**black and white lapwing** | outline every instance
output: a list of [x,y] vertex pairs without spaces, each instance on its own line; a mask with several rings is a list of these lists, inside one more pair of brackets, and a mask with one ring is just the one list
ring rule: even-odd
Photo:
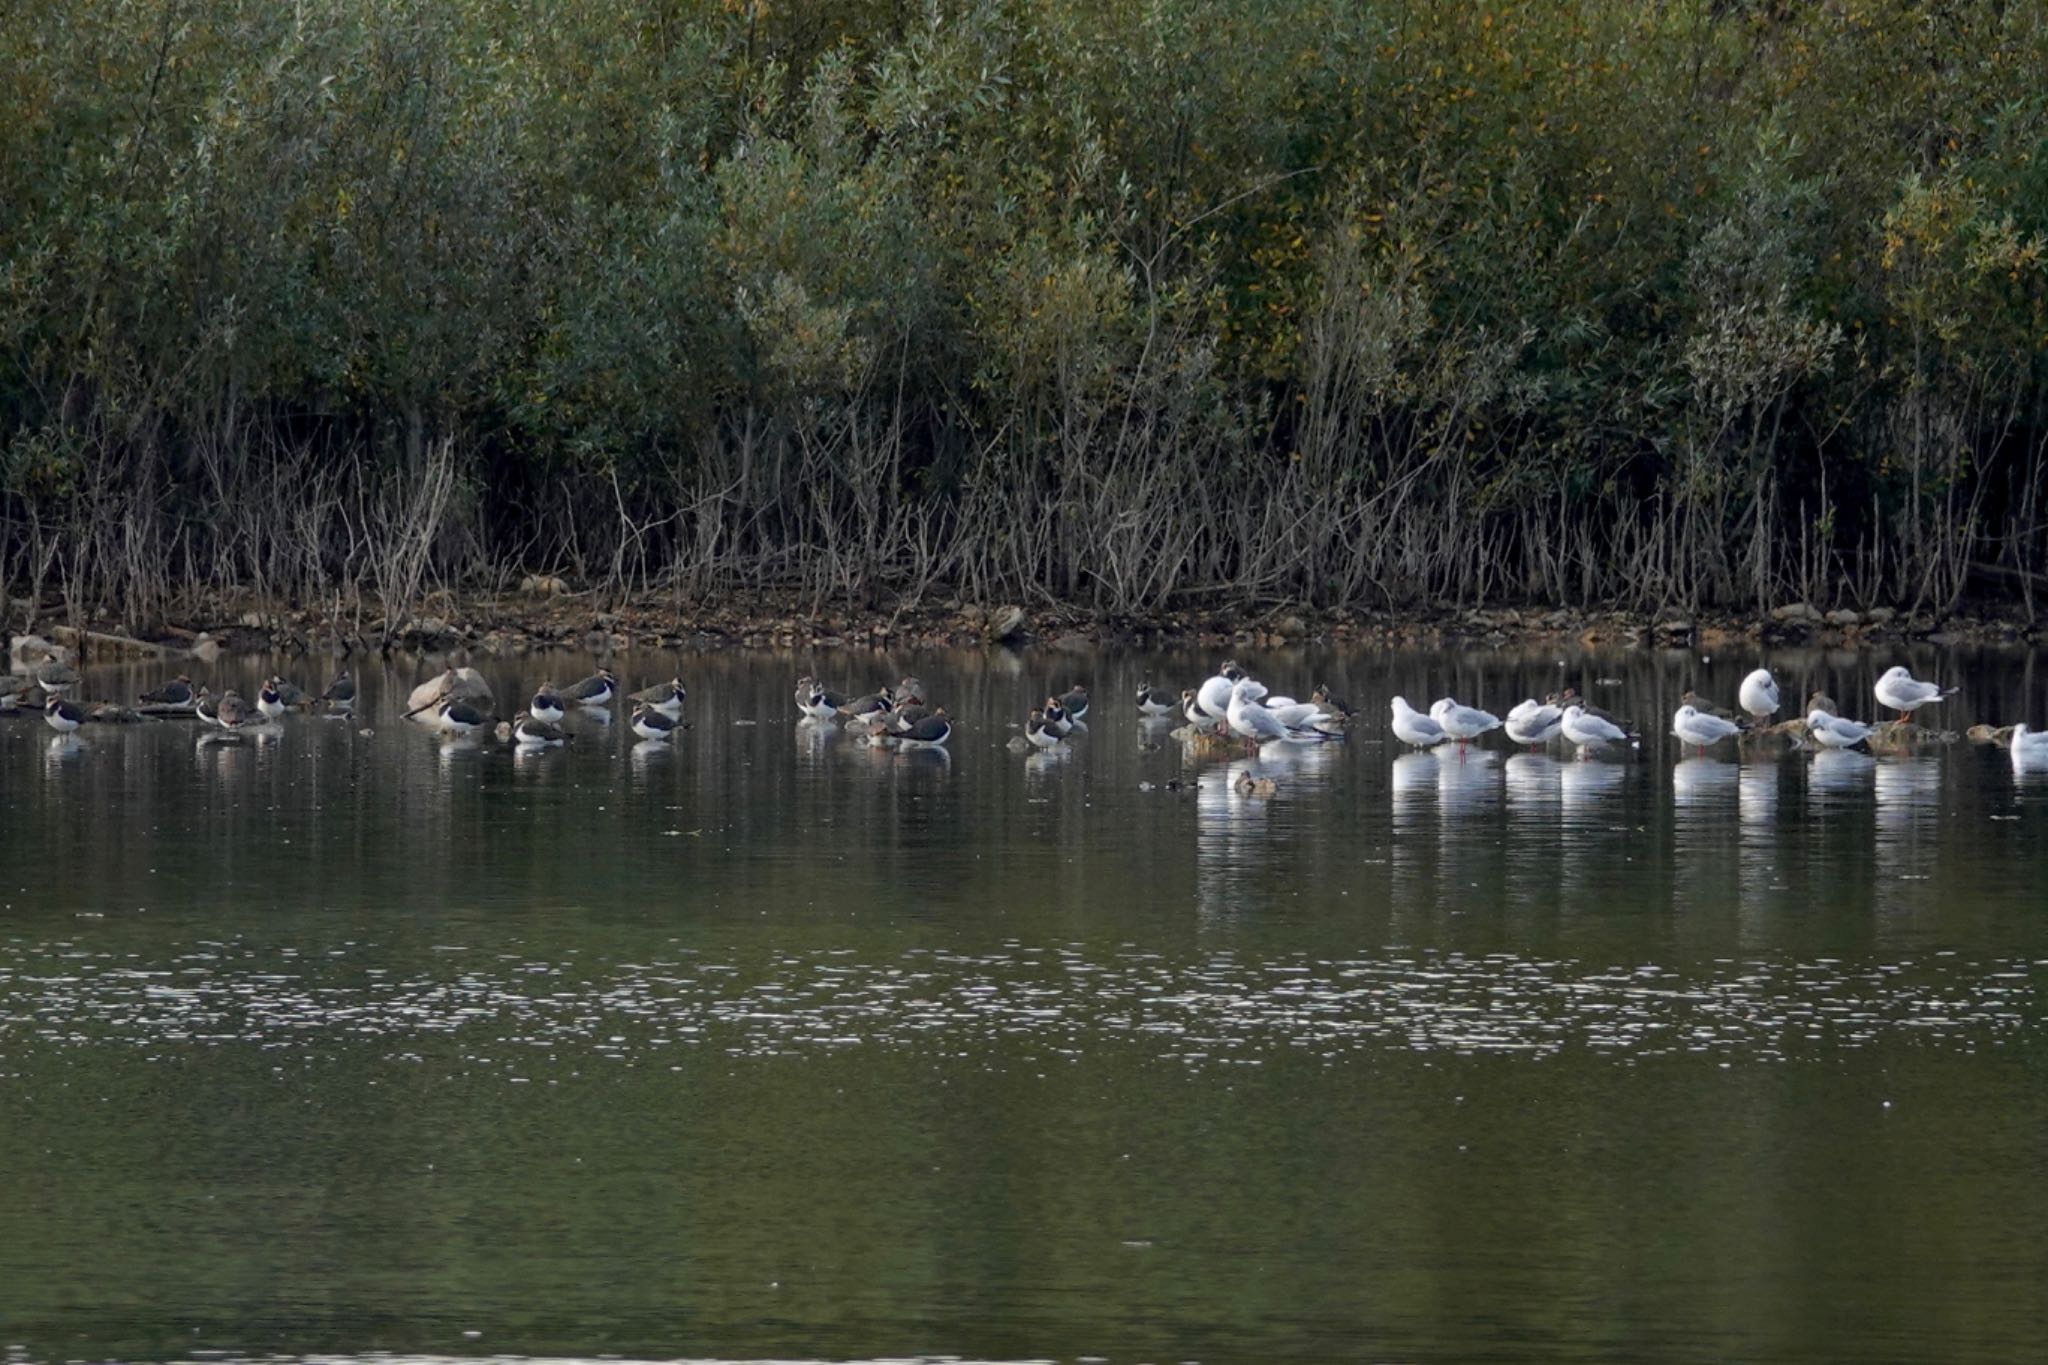
[[1170,716],[1182,699],[1164,689],[1155,688],[1147,681],[1141,684],[1137,692],[1136,702],[1139,712],[1150,719]]
[[356,685],[349,671],[344,669],[335,677],[321,694],[319,699],[327,705],[331,714],[344,715],[352,713],[356,698]]
[[687,696],[686,688],[680,678],[676,677],[671,680],[642,690],[633,694],[631,699],[636,703],[652,707],[672,721],[680,718]]
[[1059,747],[1065,743],[1063,736],[1048,722],[1042,710],[1034,709],[1029,714],[1025,730],[1025,737],[1034,748],[1041,750]]
[[615,674],[608,668],[599,668],[593,675],[564,690],[561,694],[564,701],[572,705],[588,708],[601,708],[609,705],[616,695],[617,683]]
[[267,721],[275,721],[283,715],[287,708],[280,684],[281,680],[274,676],[262,683],[257,700],[257,709]]
[[535,720],[551,724],[558,724],[564,719],[566,712],[566,703],[563,697],[551,682],[544,681],[529,701],[528,715]]
[[522,748],[542,748],[562,745],[567,740],[567,735],[558,724],[530,716],[522,718],[511,727],[511,736],[515,745]]
[[670,740],[678,727],[677,720],[655,706],[643,702],[636,705],[632,713],[630,722],[633,732],[643,740],[662,742]]
[[844,695],[825,687],[809,675],[798,680],[795,696],[798,709],[808,720],[829,721],[835,718],[848,701]]
[[60,695],[53,693],[46,698],[43,715],[50,728],[61,734],[69,735],[76,731],[85,721],[85,708],[66,700]]
[[469,702],[456,699],[444,699],[437,708],[440,726],[445,731],[456,736],[470,735],[490,724],[490,718]]
[[138,700],[143,704],[185,710],[191,710],[197,701],[197,693],[190,677],[180,674],[161,686],[141,695]]
[[944,708],[940,707],[898,736],[900,747],[907,749],[920,748],[938,748],[944,746],[952,731],[952,724]]

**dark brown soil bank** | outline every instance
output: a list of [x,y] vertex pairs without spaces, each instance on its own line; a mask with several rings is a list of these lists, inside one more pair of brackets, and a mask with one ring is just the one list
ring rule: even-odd
[[[229,600],[194,609],[181,623],[140,626],[105,619],[74,624],[54,605],[35,615],[30,631],[71,646],[84,630],[87,656],[211,649],[341,654],[392,649],[510,653],[545,647],[581,648],[600,653],[636,648],[759,647],[1050,645],[1065,647],[1208,645],[1324,642],[1393,645],[1564,643],[1607,646],[1719,647],[1731,642],[1839,645],[1917,640],[1936,643],[2037,641],[2043,635],[2039,623],[1996,610],[1937,617],[1887,609],[1822,611],[1804,603],[1785,604],[1761,615],[1645,615],[1599,609],[1524,607],[1429,609],[1392,613],[1279,608],[1260,612],[1185,611],[1141,619],[1096,614],[1084,609],[928,599],[868,611],[813,603],[775,592],[724,594],[703,601],[666,597],[617,602],[570,590],[557,580],[529,580],[522,591],[506,594],[434,594],[419,610],[389,621],[371,604],[341,610]],[[30,615],[17,600],[17,624]]]

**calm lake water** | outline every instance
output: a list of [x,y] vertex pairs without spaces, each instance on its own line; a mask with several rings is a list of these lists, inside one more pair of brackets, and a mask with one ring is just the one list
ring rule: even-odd
[[[404,694],[436,661],[365,667],[356,723],[293,717],[271,743],[199,744],[191,723],[89,729],[67,746],[31,715],[0,722],[0,1345],[10,1361],[316,1356],[1145,1360],[2033,1360],[2048,1329],[2048,782],[2017,780],[2004,753],[1965,744],[1908,758],[1758,753],[1683,760],[1664,730],[1684,686],[1729,701],[1753,654],[1247,654],[1279,691],[1329,682],[1364,712],[1349,743],[1256,757],[1191,755],[1128,704],[1139,681],[1192,686],[1217,662],[1197,655],[714,653],[617,661],[629,687],[683,671],[693,724],[668,753],[585,720],[569,749],[518,757],[495,745],[451,747],[397,718]],[[1647,729],[1639,755],[1583,765],[1532,754],[1404,755],[1386,731],[1386,698],[1456,695],[1497,709],[1568,680]],[[2048,718],[2048,671],[2024,652],[1772,653],[1788,698],[1822,686],[1869,718],[1874,677],[1894,661],[1963,686],[1939,724]],[[799,672],[864,689],[910,671],[957,717],[950,754],[880,752],[798,721],[789,694]],[[1024,758],[1002,748],[1035,697],[1085,678],[1096,702],[1070,755]],[[542,675],[573,681],[588,657],[477,660],[510,710]],[[90,692],[131,697],[156,673],[92,670]],[[209,669],[253,694],[266,660]],[[1270,799],[1233,790],[1244,767],[1276,780]],[[317,688],[329,663],[284,665]]]

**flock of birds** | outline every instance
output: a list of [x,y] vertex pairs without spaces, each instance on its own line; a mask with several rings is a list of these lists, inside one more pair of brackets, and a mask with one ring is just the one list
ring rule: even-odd
[[[1911,724],[1915,713],[1952,695],[1957,689],[1914,678],[1906,667],[1895,665],[1878,678],[1873,690],[1880,705],[1897,713],[1893,722],[1873,723],[1842,716],[1835,701],[1820,691],[1809,695],[1802,714],[1780,723],[1777,718],[1782,706],[1779,684],[1767,668],[1757,668],[1744,678],[1738,690],[1739,710],[1719,706],[1687,690],[1672,717],[1670,731],[1683,745],[1704,754],[1709,747],[1750,734],[1777,734],[1799,744],[1808,741],[1821,749],[1867,749],[1873,740]],[[1405,743],[1423,749],[1454,740],[1461,745],[1499,728],[1516,744],[1539,747],[1559,738],[1576,747],[1582,757],[1609,745],[1640,742],[1629,725],[1567,690],[1538,701],[1531,697],[1512,707],[1505,719],[1447,697],[1434,702],[1427,713],[1416,712],[1403,697],[1392,698],[1392,731]],[[2006,745],[2017,768],[2048,767],[2048,736],[2020,723],[1981,736]]]
[[[82,678],[58,657],[30,673],[0,677],[0,712],[36,703],[50,728],[67,735],[90,721],[135,720],[151,714],[189,714],[225,732],[276,723],[287,711],[320,709],[337,718],[353,714],[357,686],[346,669],[316,695],[277,675],[266,680],[252,703],[231,689],[217,695],[182,675],[139,697],[140,710],[109,702],[90,706],[71,699]],[[1801,714],[1780,723],[1780,687],[1768,668],[1758,668],[1742,679],[1736,709],[1721,707],[1688,691],[1671,719],[1670,734],[1699,751],[1752,734],[1771,733],[1826,749],[1865,748],[1957,690],[1914,678],[1905,667],[1892,667],[1875,682],[1875,699],[1899,718],[1882,724],[1850,719],[1824,693],[1811,694]],[[1240,739],[1251,745],[1342,740],[1356,712],[1320,684],[1304,702],[1275,693],[1228,659],[1200,686],[1175,693],[1143,683],[1136,692],[1137,712],[1149,720],[1183,719],[1186,738]],[[1398,695],[1390,700],[1392,734],[1419,750],[1455,742],[1461,750],[1497,729],[1518,746],[1540,748],[1560,739],[1585,757],[1605,747],[1641,743],[1632,725],[1566,689],[1542,699],[1525,698],[1501,717],[1447,695],[1420,712]],[[571,711],[608,718],[622,686],[608,666],[566,688],[544,681],[515,718],[499,719],[490,687],[474,669],[451,667],[412,691],[404,715],[459,737],[486,731],[522,749],[554,747],[569,739],[562,723]],[[913,677],[850,697],[806,675],[795,686],[795,704],[806,724],[842,724],[879,746],[932,750],[946,745],[955,727],[944,706],[930,705],[923,682]],[[1086,686],[1078,684],[1031,709],[1012,747],[1026,752],[1058,749],[1083,724],[1091,703]],[[678,676],[629,694],[628,725],[641,740],[662,744],[683,729],[687,688]],[[2021,724],[1985,735],[2008,748],[2016,768],[2048,768],[2048,735]]]

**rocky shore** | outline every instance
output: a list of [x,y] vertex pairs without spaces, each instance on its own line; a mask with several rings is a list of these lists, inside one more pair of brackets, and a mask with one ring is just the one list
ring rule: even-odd
[[[665,595],[620,602],[573,591],[556,579],[528,579],[516,593],[433,596],[418,610],[391,621],[372,604],[340,610],[228,600],[193,609],[177,624],[139,624],[102,618],[75,625],[54,604],[34,615],[28,631],[91,658],[260,652],[343,655],[388,650],[514,654],[547,647],[599,652],[732,646],[793,648],[1026,646],[1273,647],[1311,643],[1405,646],[1576,644],[1591,647],[1722,647],[1737,643],[1847,647],[1914,641],[1936,644],[2038,642],[2045,630],[2014,604],[1938,616],[1886,608],[1824,610],[1803,602],[1782,604],[1762,614],[1662,612],[1654,616],[1597,609],[1514,606],[1374,612],[1283,607],[1249,611],[1175,611],[1148,618],[1101,615],[1080,607],[1039,607],[931,598],[869,609],[814,603],[776,592],[724,593],[702,601]],[[16,600],[16,622],[32,615]]]

